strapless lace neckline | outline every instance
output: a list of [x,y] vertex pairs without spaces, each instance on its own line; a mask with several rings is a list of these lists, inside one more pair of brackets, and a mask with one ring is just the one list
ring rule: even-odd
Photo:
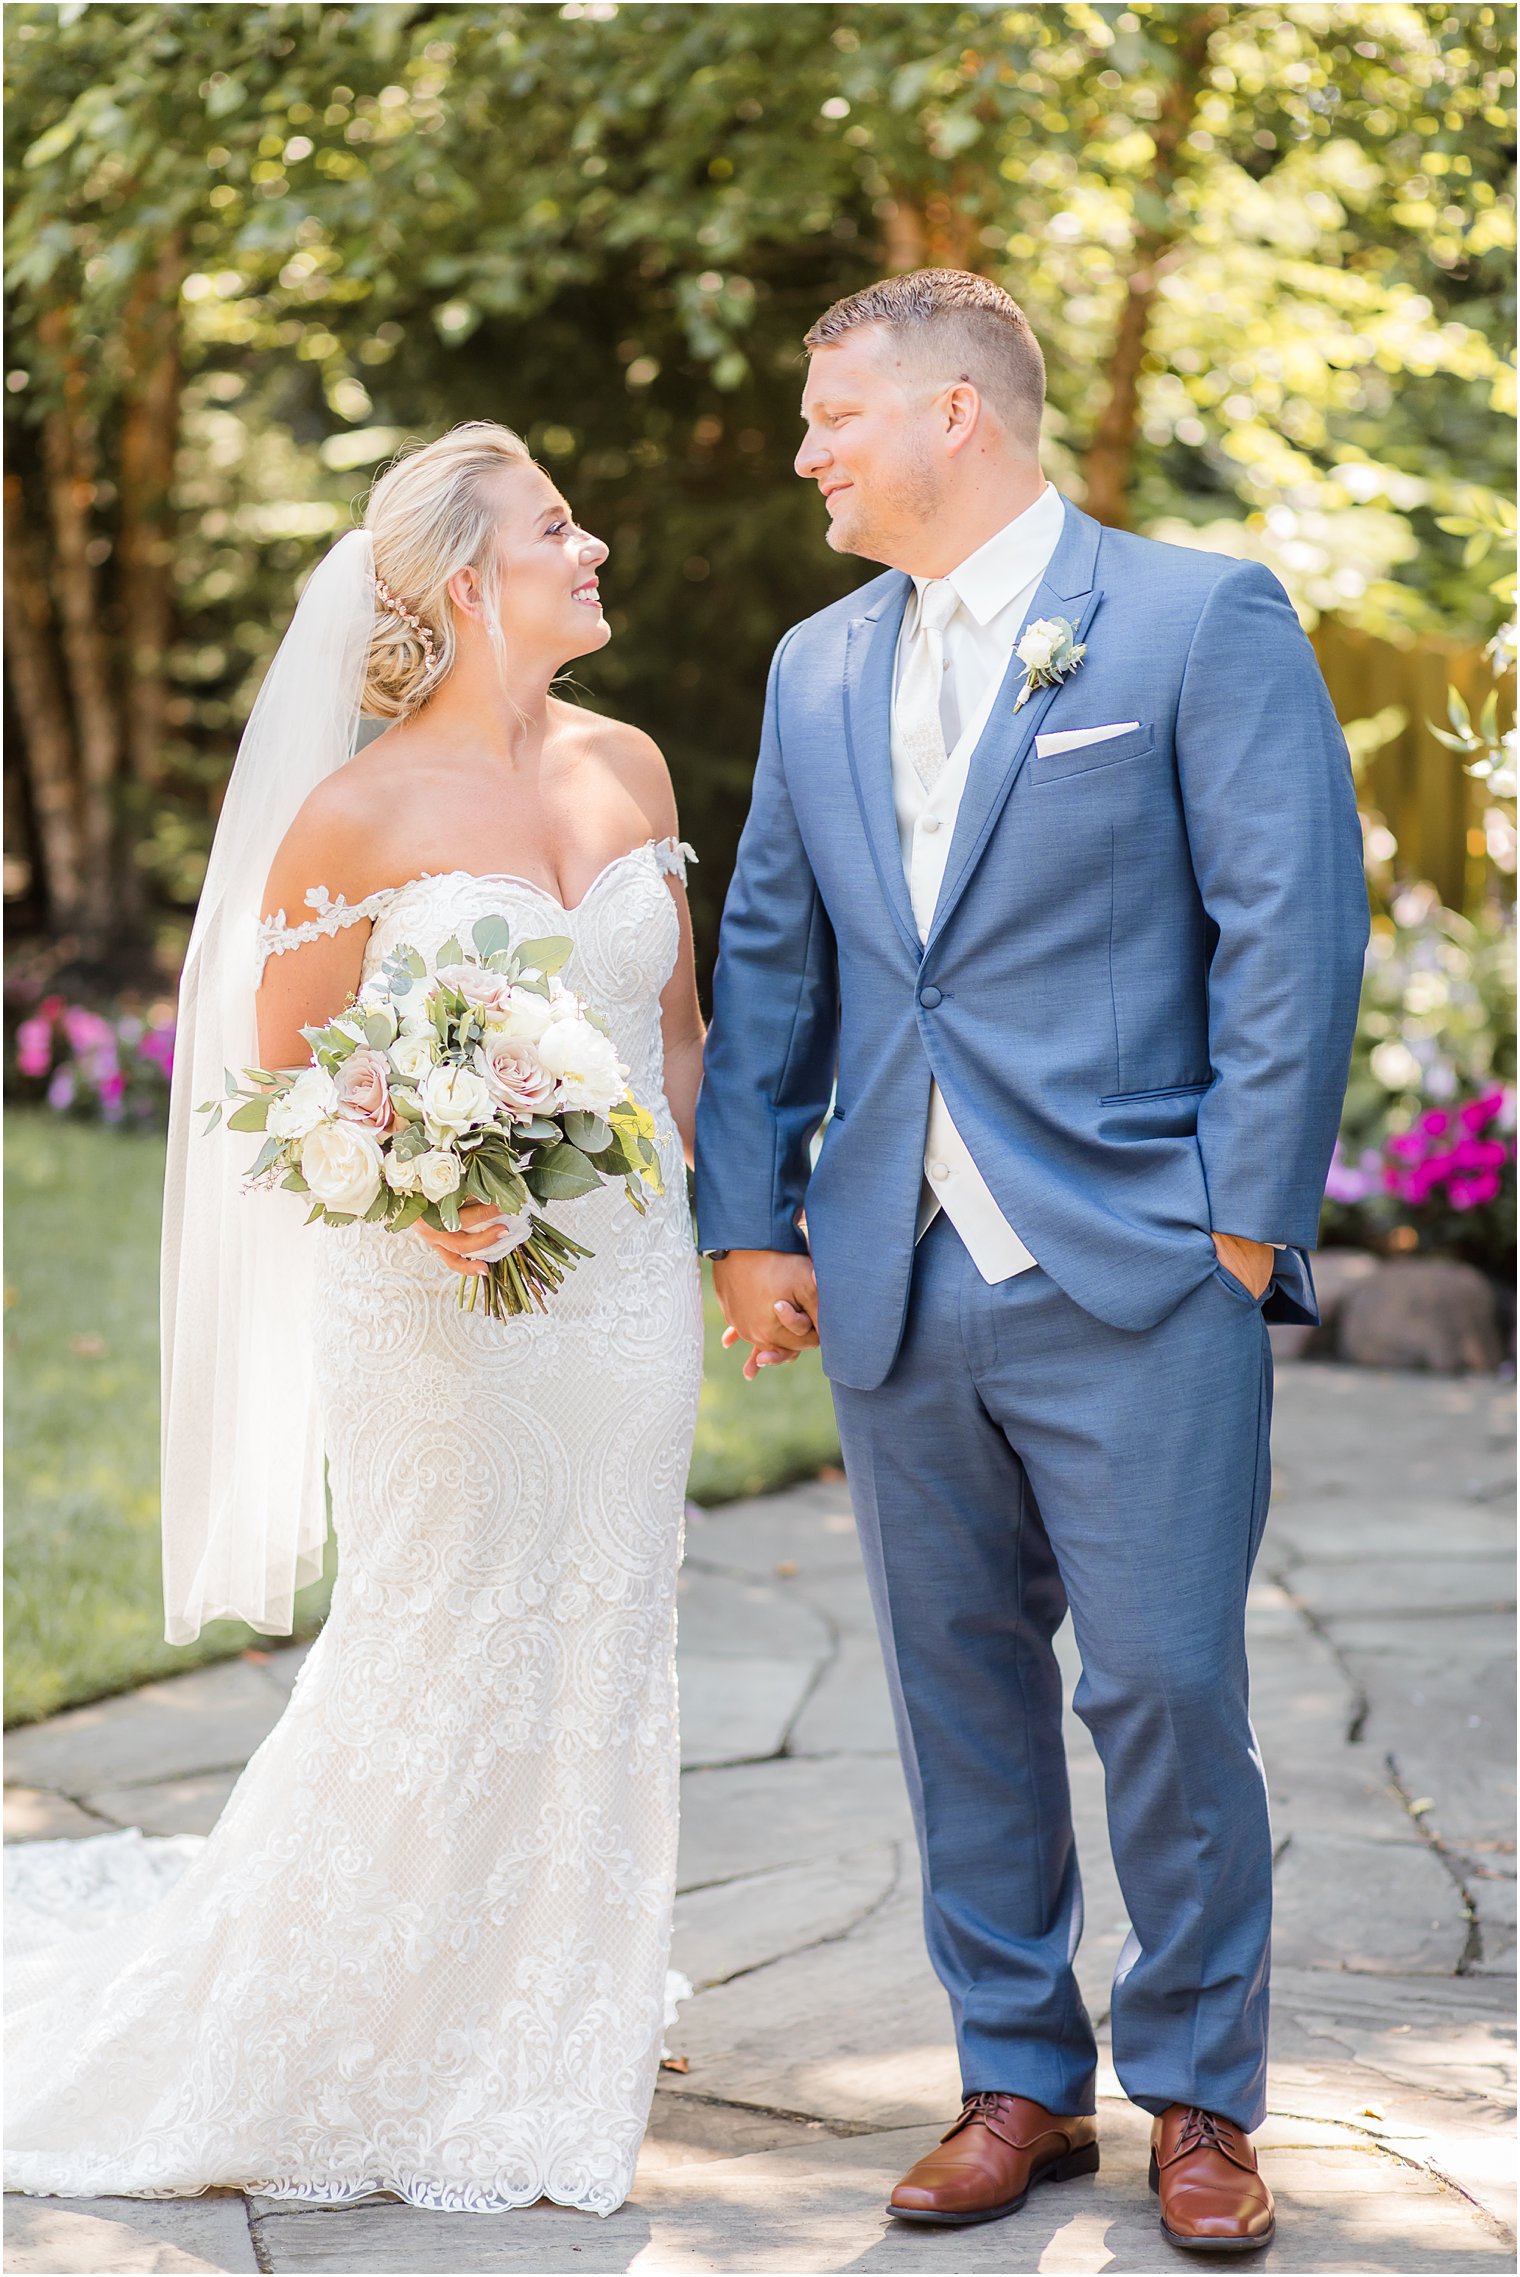
[[351,904],[342,892],[334,896],[324,884],[310,889],[305,896],[306,906],[316,914],[296,924],[288,924],[284,908],[258,924],[255,951],[255,984],[260,983],[268,956],[286,952],[360,922],[375,923],[396,904],[420,887],[455,882],[471,887],[502,885],[519,887],[554,909],[567,922],[586,911],[605,882],[642,856],[652,863],[656,876],[673,875],[685,884],[687,863],[697,860],[694,849],[680,839],[650,839],[607,862],[574,905],[565,905],[552,890],[518,873],[474,871],[462,868],[420,872],[398,885],[379,888]]
[[549,903],[568,918],[582,911],[606,879],[623,865],[641,856],[655,855],[662,870],[668,867],[679,874],[678,864],[661,860],[661,849],[667,848],[690,862],[696,858],[693,850],[683,842],[650,839],[614,857],[604,864],[575,903],[567,904],[551,889],[520,873],[479,871],[460,868],[420,872],[401,886],[379,890],[385,894],[399,894],[420,883],[459,878],[481,883],[504,883],[522,886]]

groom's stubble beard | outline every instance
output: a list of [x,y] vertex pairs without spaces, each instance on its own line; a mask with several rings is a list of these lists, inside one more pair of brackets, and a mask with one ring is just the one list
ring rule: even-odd
[[946,490],[943,474],[927,443],[907,447],[889,476],[877,480],[868,499],[855,486],[845,493],[828,526],[827,541],[832,550],[886,563],[911,572],[916,539],[932,525]]

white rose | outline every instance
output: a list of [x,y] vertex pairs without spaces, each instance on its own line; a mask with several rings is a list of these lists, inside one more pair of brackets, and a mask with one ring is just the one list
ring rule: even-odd
[[1018,647],[1017,653],[1021,661],[1033,671],[1046,669],[1060,646],[1062,636],[1059,628],[1048,620],[1040,620],[1028,629]]
[[411,1033],[403,1032],[390,1046],[389,1057],[398,1074],[405,1078],[420,1083],[435,1063],[438,1048],[436,1036],[430,1025],[425,1032]]
[[619,1060],[612,1041],[579,1015],[555,1019],[539,1039],[537,1050],[543,1065],[559,1079],[563,1106],[604,1115],[624,1094],[628,1068]]
[[415,1167],[419,1188],[430,1202],[437,1202],[458,1189],[462,1174],[458,1157],[447,1150],[435,1148],[415,1158]]
[[399,1020],[399,1031],[402,1036],[425,1035],[436,1036],[426,994],[421,989],[413,987],[404,998]]
[[316,1200],[335,1212],[362,1217],[379,1194],[382,1174],[382,1148],[372,1133],[356,1123],[333,1121],[319,1124],[303,1141],[300,1159],[301,1173]]
[[298,1076],[284,1095],[271,1104],[266,1123],[267,1133],[282,1140],[303,1139],[325,1118],[335,1113],[337,1104],[336,1088],[330,1075],[322,1068],[313,1065]]
[[403,1159],[393,1151],[386,1153],[383,1166],[383,1175],[386,1183],[392,1191],[404,1194],[411,1194],[419,1191],[418,1157]]
[[471,1068],[446,1062],[432,1068],[420,1088],[426,1134],[434,1146],[493,1120],[493,1102],[483,1078]]
[[499,999],[484,1009],[484,1034],[493,1041],[534,1045],[557,1014],[551,1001],[529,989],[513,986]]

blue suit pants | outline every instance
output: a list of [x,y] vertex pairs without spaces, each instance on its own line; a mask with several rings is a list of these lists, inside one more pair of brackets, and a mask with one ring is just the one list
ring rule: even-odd
[[1094,2109],[1096,2045],[1072,1966],[1083,1922],[1052,1638],[1069,1608],[1083,1668],[1074,1703],[1103,1760],[1111,1848],[1132,1927],[1113,1985],[1113,2062],[1127,2095],[1149,2111],[1196,2103],[1250,2130],[1264,2117],[1272,1854],[1265,1780],[1249,1718],[1243,1611],[1269,1499],[1270,1348],[1259,1302],[1221,1268],[1151,1330],[1123,1332],[1084,1313],[1038,1268],[988,1287],[943,1213],[917,1245],[904,1339],[888,1379],[871,1391],[832,1387],[921,1853],[928,1950],[951,2004],[965,2088],[1014,2091],[1065,2115]]

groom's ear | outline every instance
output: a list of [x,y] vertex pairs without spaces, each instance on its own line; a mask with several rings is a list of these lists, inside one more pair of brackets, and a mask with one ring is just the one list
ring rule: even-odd
[[981,393],[970,379],[962,378],[949,385],[941,398],[944,421],[944,441],[946,449],[954,456],[976,439],[987,440],[990,415]]

